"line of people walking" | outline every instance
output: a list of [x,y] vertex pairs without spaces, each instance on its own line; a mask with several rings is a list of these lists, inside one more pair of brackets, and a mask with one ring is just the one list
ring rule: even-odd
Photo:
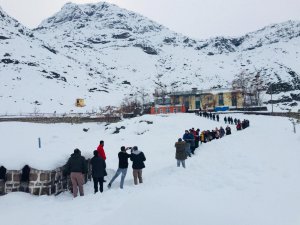
[[181,167],[186,168],[185,160],[189,157],[193,156],[192,155],[199,146],[199,143],[206,143],[211,141],[215,139],[219,139],[224,137],[226,133],[226,135],[230,135],[231,133],[231,129],[228,125],[225,130],[224,130],[222,126],[220,128],[216,128],[210,131],[211,130],[203,130],[200,134],[200,129],[194,130],[196,129],[192,128],[189,130],[185,130],[183,137],[178,139],[178,140],[175,144],[176,151],[175,156],[176,161],[177,159],[177,167],[183,166]]
[[[85,176],[88,172],[88,166],[92,167],[91,168],[91,175],[93,180],[94,186],[94,193],[96,194],[98,191],[103,192],[103,183],[106,182],[103,177],[107,176],[106,167],[106,155],[104,149],[104,142],[105,141],[101,140],[97,150],[93,151],[93,157],[88,164],[85,158],[81,155],[81,151],[76,148],[65,165],[64,172],[65,175],[70,175],[72,185],[72,189],[73,197],[77,197],[79,191],[80,196],[84,196],[84,191],[83,186],[85,182]],[[128,147],[122,146],[118,155],[119,162],[118,163],[118,168],[116,172],[106,187],[110,188],[117,177],[121,175],[120,189],[123,189],[125,179],[129,165],[128,160],[130,159],[132,162],[133,176],[134,184],[137,185],[140,183],[143,183],[142,171],[145,166],[144,162],[147,160],[143,152],[139,150],[137,146],[132,147]],[[126,151],[130,150],[130,154]]]
[[204,116],[202,117],[207,118],[219,122],[220,117],[219,114],[214,113],[210,112],[205,112],[207,111],[201,112],[203,111],[197,111],[196,114],[197,115],[201,117]]
[[[211,130],[203,130],[200,134],[200,129],[195,130],[194,128],[189,129],[184,132],[183,137],[178,139],[178,140],[175,144],[176,151],[175,156],[176,161],[177,159],[177,167],[183,166],[181,167],[185,168],[186,166],[185,161],[187,158],[192,156],[197,148],[199,147],[199,143],[206,143],[216,139],[221,139],[226,135],[231,135],[231,128],[228,124],[225,129],[221,126],[220,128],[216,127],[215,129]],[[238,118],[233,120],[231,117],[225,117],[224,120],[226,124],[229,118],[231,124],[231,120],[236,123],[237,130],[245,129],[250,126],[250,121],[245,119],[241,122]],[[213,113],[204,112],[203,115],[206,118],[214,118],[209,116]],[[219,115],[217,115],[217,121],[219,121]],[[202,112],[201,112],[198,112],[200,117]]]
[[[238,131],[239,130],[244,129],[250,126],[250,121],[245,119],[242,121],[239,119],[234,118],[234,119],[230,116],[225,116],[224,119],[225,124],[227,124],[227,123],[232,125],[235,124]],[[219,114],[203,111],[205,112],[199,111],[198,112],[197,110],[196,115],[213,120],[219,122],[220,118]]]

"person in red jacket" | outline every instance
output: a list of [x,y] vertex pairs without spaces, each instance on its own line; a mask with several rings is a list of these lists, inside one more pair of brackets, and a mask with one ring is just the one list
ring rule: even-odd
[[106,160],[106,157],[105,152],[103,146],[104,148],[104,142],[105,141],[101,140],[99,146],[97,148],[98,153],[99,157],[100,157],[104,160]]

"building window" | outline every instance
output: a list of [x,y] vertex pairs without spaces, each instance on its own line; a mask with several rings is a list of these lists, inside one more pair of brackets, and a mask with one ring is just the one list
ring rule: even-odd
[[219,93],[218,96],[219,102],[219,106],[223,106],[224,104],[224,102],[223,93]]
[[159,112],[158,108],[155,108],[155,113],[158,114]]
[[160,114],[164,113],[163,112],[163,109],[160,109]]
[[170,108],[168,106],[166,109],[166,113],[170,113]]
[[180,96],[176,96],[175,95],[174,100],[173,104],[177,105],[175,104],[180,104],[179,97]]

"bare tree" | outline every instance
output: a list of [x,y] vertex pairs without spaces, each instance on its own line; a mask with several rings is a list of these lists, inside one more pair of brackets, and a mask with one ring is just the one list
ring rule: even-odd
[[159,98],[161,99],[161,104],[165,104],[166,102],[167,96],[168,98],[169,92],[167,90],[167,86],[165,85],[161,85],[161,84],[155,89],[155,93],[153,94],[156,99],[160,99]]
[[142,107],[141,104],[137,99],[136,97],[132,98],[128,97],[125,97],[122,102],[120,107],[120,111],[122,114],[127,113],[139,114],[138,113],[139,110],[140,112]]
[[264,82],[263,81],[260,74],[260,71],[255,73],[247,73],[244,71],[235,76],[235,78],[232,83],[232,88],[235,90],[240,90],[243,96],[243,107],[247,106],[254,105],[258,106],[261,105],[261,95],[263,90],[265,90]]
[[147,93],[145,88],[143,87],[141,87],[137,92],[140,99],[142,108],[142,112],[140,113],[143,113],[145,108],[145,105],[150,102],[150,98],[149,93]]
[[247,105],[250,93],[250,81],[249,76],[247,76],[245,71],[242,71],[242,72],[236,75],[234,80],[232,82],[232,86],[233,90],[237,90],[241,91],[241,92],[243,96],[243,107],[245,107]]
[[263,81],[260,75],[260,72],[257,72],[253,79],[251,80],[250,89],[251,87],[250,92],[254,98],[254,99],[253,103],[258,106],[261,105],[261,94],[263,90],[265,90],[264,82]]

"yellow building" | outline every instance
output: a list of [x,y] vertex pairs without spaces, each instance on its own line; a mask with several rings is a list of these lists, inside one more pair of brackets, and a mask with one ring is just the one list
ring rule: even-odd
[[187,110],[214,110],[219,107],[236,108],[242,108],[244,100],[242,93],[238,90],[226,89],[219,89],[199,90],[194,87],[191,91],[175,92],[170,94],[171,104],[179,104],[184,105]]
[[76,101],[75,106],[78,107],[84,107],[85,105],[84,99],[77,98]]

